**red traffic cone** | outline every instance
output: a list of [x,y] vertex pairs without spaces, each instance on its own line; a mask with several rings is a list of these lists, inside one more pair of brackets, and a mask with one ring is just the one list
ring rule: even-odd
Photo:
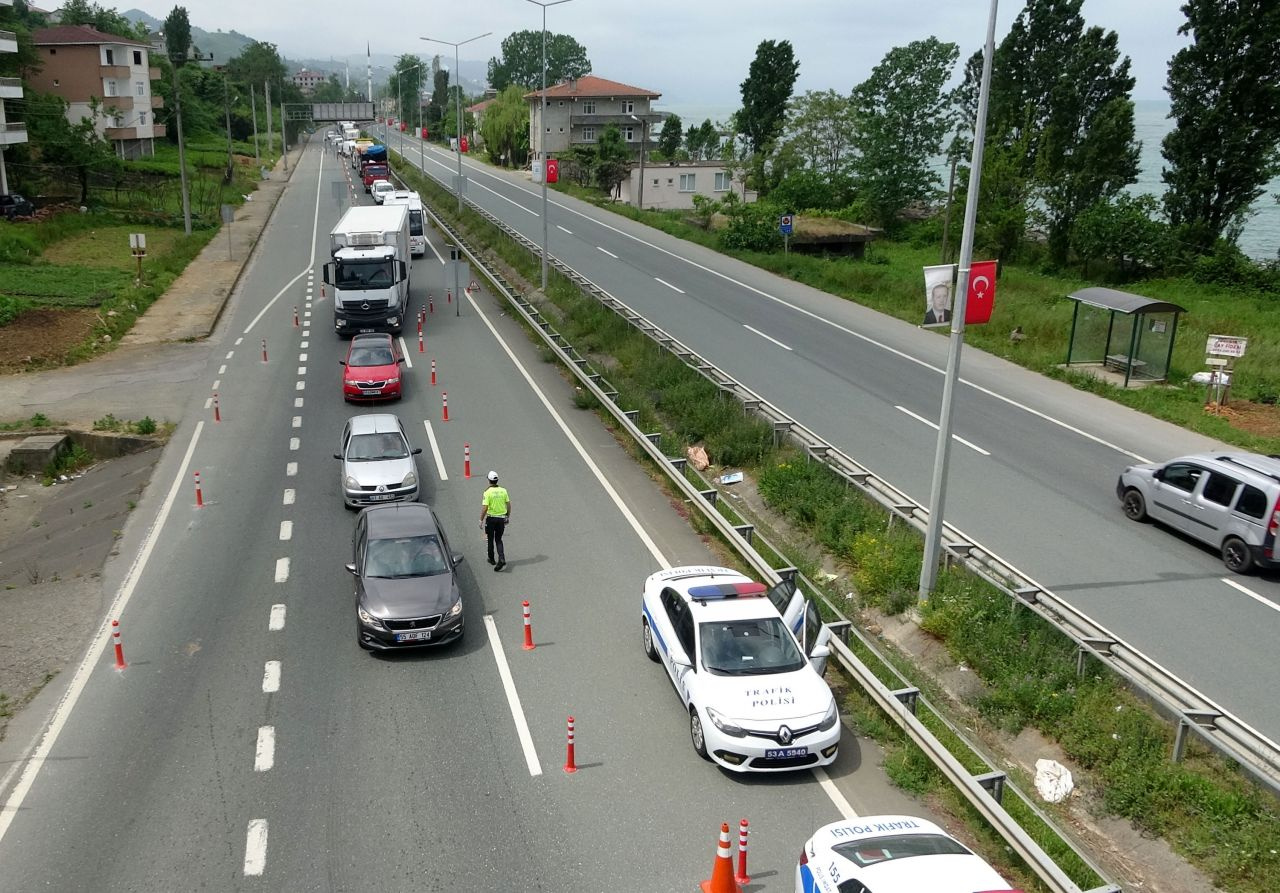
[[701,883],[700,888],[703,893],[741,893],[741,889],[734,879],[734,869],[731,856],[730,845],[729,826],[727,822],[722,824],[712,875],[710,879]]

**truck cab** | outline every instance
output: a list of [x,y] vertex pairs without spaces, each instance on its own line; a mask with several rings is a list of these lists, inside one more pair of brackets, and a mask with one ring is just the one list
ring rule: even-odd
[[323,266],[323,280],[333,286],[335,332],[340,335],[352,335],[365,332],[384,331],[399,333],[403,327],[408,306],[411,273],[408,210],[405,206],[375,206],[355,206],[347,210],[331,233],[331,261]]

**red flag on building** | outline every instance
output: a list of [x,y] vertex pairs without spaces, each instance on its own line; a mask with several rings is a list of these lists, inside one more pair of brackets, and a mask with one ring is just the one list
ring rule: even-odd
[[984,324],[989,322],[993,310],[996,287],[996,261],[972,262],[970,273],[966,303],[965,320],[966,325]]

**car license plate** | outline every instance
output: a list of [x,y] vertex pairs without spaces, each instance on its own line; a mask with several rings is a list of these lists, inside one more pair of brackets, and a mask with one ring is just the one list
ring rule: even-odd
[[370,501],[386,501],[394,498],[394,494],[385,493],[383,494],[374,494],[369,497]]
[[377,331],[373,328],[360,328],[356,331],[361,334],[368,333],[373,333]]
[[382,394],[382,389],[378,389],[361,389],[361,393],[364,395],[377,396]]
[[431,631],[427,630],[421,630],[402,633],[398,633],[395,637],[397,642],[424,641],[431,639]]
[[765,754],[765,759],[786,759],[807,756],[809,752],[808,747],[791,747],[793,748],[766,749]]

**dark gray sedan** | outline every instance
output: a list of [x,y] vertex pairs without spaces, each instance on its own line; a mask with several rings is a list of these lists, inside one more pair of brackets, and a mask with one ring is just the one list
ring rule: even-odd
[[456,568],[463,556],[452,553],[446,536],[432,508],[419,502],[367,507],[358,516],[353,537],[354,562],[345,567],[356,579],[357,642],[365,650],[389,650],[450,642],[463,636],[463,607],[456,577]]

